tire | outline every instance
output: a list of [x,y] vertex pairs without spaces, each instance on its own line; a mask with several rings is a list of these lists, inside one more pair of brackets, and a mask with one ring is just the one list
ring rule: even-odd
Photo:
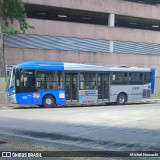
[[117,100],[117,104],[120,105],[124,105],[126,103],[127,99],[126,95],[124,93],[120,93],[119,95],[118,93]]
[[54,97],[51,95],[48,95],[44,96],[42,103],[43,107],[46,108],[50,108],[56,106],[56,102]]

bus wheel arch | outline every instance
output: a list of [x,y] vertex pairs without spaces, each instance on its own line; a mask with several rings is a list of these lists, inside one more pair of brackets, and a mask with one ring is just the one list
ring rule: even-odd
[[128,101],[128,97],[126,93],[124,92],[120,92],[117,97],[117,99],[116,103],[119,105],[123,105]]
[[50,108],[56,106],[56,100],[55,96],[54,96],[51,94],[47,94],[43,96],[42,101],[42,106],[45,108]]

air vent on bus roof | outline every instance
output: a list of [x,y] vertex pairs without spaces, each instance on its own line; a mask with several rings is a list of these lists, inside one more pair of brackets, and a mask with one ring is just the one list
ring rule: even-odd
[[130,67],[123,65],[119,66],[122,68],[130,68]]

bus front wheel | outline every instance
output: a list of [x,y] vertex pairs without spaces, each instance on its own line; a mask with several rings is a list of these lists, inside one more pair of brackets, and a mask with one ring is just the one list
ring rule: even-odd
[[124,105],[126,103],[127,99],[126,95],[124,93],[120,93],[119,95],[118,93],[117,100],[117,104],[120,105]]
[[54,107],[56,104],[55,98],[51,95],[46,95],[45,97],[44,95],[43,102],[42,103],[43,107],[48,108]]

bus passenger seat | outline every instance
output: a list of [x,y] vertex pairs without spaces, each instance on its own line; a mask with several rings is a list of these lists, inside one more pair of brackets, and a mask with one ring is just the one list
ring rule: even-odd
[[54,86],[50,85],[50,89],[53,89],[53,87]]

